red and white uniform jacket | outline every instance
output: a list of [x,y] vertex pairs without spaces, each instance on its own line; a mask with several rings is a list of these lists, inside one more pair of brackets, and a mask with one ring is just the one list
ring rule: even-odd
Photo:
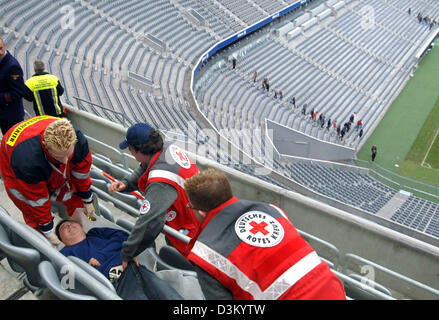
[[49,124],[60,118],[49,116],[37,116],[16,125],[9,130],[3,137],[0,149],[0,170],[5,183],[6,190],[10,198],[22,212],[26,223],[32,227],[48,235],[53,231],[53,224],[51,212],[51,200],[55,200],[65,204],[70,216],[77,207],[83,207],[82,201],[91,201],[92,193],[90,189],[91,185],[91,180],[89,176],[92,160],[87,141],[82,132],[76,129],[77,141],[73,154],[65,165],[52,158],[42,143],[44,131]]
[[[184,188],[184,181],[199,172],[196,166],[182,149],[176,145],[166,141],[162,150],[156,153],[152,158],[145,172],[138,181],[138,187],[143,193],[150,183],[158,182],[167,183],[173,186],[177,191],[178,197],[174,202],[167,210],[167,215],[166,224],[172,228],[182,232],[192,239],[195,235],[199,224],[192,209],[188,208],[189,200]],[[171,243],[182,255],[186,257],[190,250],[191,244],[186,244],[167,233],[166,235]]]
[[327,299],[345,299],[344,289],[340,281],[330,270],[327,264],[319,259],[316,253],[305,241],[290,222],[284,212],[276,206],[262,203],[232,198],[221,206],[209,212],[206,218],[202,221],[197,239],[189,255],[188,259],[196,264],[229,289],[235,299],[256,300]]

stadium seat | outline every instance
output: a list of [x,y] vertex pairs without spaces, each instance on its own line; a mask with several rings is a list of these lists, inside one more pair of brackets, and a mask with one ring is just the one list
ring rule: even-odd
[[[9,264],[13,271],[21,273],[22,272],[26,273],[25,285],[33,292],[37,291],[40,288],[44,287],[44,283],[41,278],[38,272],[38,266],[42,260],[40,253],[32,248],[20,246],[15,244],[21,240],[18,236],[14,236],[12,232],[8,233],[1,224],[0,226],[0,250],[7,258]],[[15,241],[10,238],[15,237]],[[44,241],[48,240],[42,239]]]
[[63,287],[55,269],[51,263],[47,261],[42,261],[37,268],[45,285],[53,293],[60,299],[65,300],[97,300],[97,298],[93,296],[74,293],[64,288]]

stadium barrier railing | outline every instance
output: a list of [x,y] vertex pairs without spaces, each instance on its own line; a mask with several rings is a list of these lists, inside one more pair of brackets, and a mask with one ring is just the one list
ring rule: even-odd
[[403,176],[397,173],[383,167],[373,162],[357,159],[356,161],[357,165],[361,167],[368,168],[370,176],[397,190],[403,190],[414,193],[416,195],[426,199],[434,202],[439,203],[439,186],[426,183],[409,177]]

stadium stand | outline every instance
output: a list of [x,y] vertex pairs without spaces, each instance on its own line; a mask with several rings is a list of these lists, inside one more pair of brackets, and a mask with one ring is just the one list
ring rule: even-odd
[[[216,57],[209,57],[194,78],[194,70],[203,55],[218,43],[236,35],[297,2],[293,0],[244,0],[236,1],[220,0],[98,1],[94,0],[18,1],[0,1],[0,32],[8,47],[22,64],[26,78],[32,74],[32,63],[36,58],[47,61],[48,71],[59,76],[66,90],[62,100],[80,109],[125,126],[140,121],[147,121],[169,136],[204,149],[204,157],[281,188],[300,192],[347,211],[377,217],[398,226],[397,230],[415,236],[419,233],[435,244],[439,236],[439,209],[437,204],[411,195],[396,209],[383,213],[400,191],[388,187],[364,173],[347,166],[334,166],[321,162],[283,157],[275,152],[272,161],[267,161],[262,150],[272,147],[264,132],[266,118],[326,142],[358,147],[362,142],[352,128],[341,142],[334,133],[321,128],[300,112],[304,104],[340,124],[346,123],[353,112],[365,123],[365,136],[371,133],[416,66],[413,55],[437,28],[431,30],[416,20],[415,13],[422,11],[438,17],[439,5],[433,1],[414,4],[410,0],[313,1],[304,10],[300,8],[281,18],[281,22],[251,33],[240,43],[232,43]],[[374,33],[361,28],[362,8],[372,6],[375,10]],[[260,87],[263,76],[268,78],[272,89],[284,91],[284,100],[273,99],[273,92],[263,92]],[[152,82],[152,90],[148,91],[129,81],[131,73]],[[185,12],[194,9],[206,24],[193,24]],[[239,152],[230,154],[220,142],[226,138]],[[236,54],[239,62],[233,71],[227,59]],[[256,169],[261,164],[272,171],[271,175],[262,174]],[[296,96],[298,108],[292,109],[288,101],[292,94]],[[258,81],[253,85],[252,74],[258,70]],[[281,26],[287,26],[283,35],[275,33]],[[74,20],[65,20],[70,9]],[[250,162],[243,161],[242,154],[251,158]],[[413,13],[410,17],[406,12],[410,7]]]
[[[257,69],[260,79],[265,76],[269,79],[272,90],[281,90],[289,97],[294,95],[298,105],[307,104],[318,112],[324,114],[326,119],[336,120],[340,124],[345,124],[353,112],[367,124],[372,124],[383,115],[409,76],[416,62],[412,57],[429,35],[429,30],[411,17],[396,10],[391,17],[404,24],[405,35],[396,32],[401,28],[394,26],[391,21],[383,19],[393,11],[391,7],[376,4],[372,1],[369,5],[377,8],[377,21],[372,32],[361,26],[361,9],[366,3],[360,2],[348,4],[325,22],[311,28],[300,36],[287,41],[282,37],[265,37],[259,45],[240,51],[238,71],[213,76],[227,77],[219,83],[228,83],[235,81],[233,86],[246,86],[252,73]],[[307,120],[294,121],[293,112],[289,115],[281,117],[281,123],[308,134],[340,144],[336,136],[325,134],[325,130],[316,130],[315,126],[306,125]],[[199,88],[199,95],[205,95],[205,91],[209,91],[208,102],[201,98],[202,109],[222,108],[214,103],[228,89],[221,87],[213,87],[207,82],[204,87]],[[265,102],[266,98],[259,89],[260,81],[256,88],[250,89],[252,96],[256,96],[256,103],[263,99],[264,110],[282,109],[286,102]],[[351,130],[341,142],[355,147],[361,140],[356,139],[357,133]],[[248,99],[237,107],[247,108]],[[374,126],[369,125],[365,127],[365,135]],[[222,120],[211,118],[215,124]],[[229,70],[225,64],[222,71]],[[279,115],[281,111],[276,111],[273,115]],[[261,117],[268,116],[263,112]]]
[[[253,41],[232,49],[212,61],[209,69],[203,71],[196,81],[194,91],[201,111],[224,136],[233,139],[233,134],[239,132],[242,138],[236,143],[254,157],[254,141],[247,138],[244,128],[260,130],[264,127],[264,119],[268,119],[324,141],[358,147],[363,140],[357,138],[358,131],[351,129],[341,142],[333,129],[326,130],[327,119],[336,120],[339,125],[346,123],[355,111],[356,119],[362,119],[366,136],[371,132],[409,77],[417,62],[413,57],[432,31],[402,10],[393,5],[364,1],[345,2],[329,1],[308,11],[293,21],[296,26],[302,25],[300,33],[294,39],[280,36],[276,33],[257,35]],[[343,176],[338,177],[338,171],[312,162],[305,165],[291,161],[273,161],[273,169],[316,192],[328,198],[337,200],[371,214],[375,214],[389,209],[389,203],[398,191],[377,182],[365,175],[354,173],[355,183]],[[362,8],[366,5],[376,8],[377,19],[373,26],[374,32],[361,27]],[[312,17],[318,16],[328,8],[339,8],[317,25],[302,27]],[[324,128],[312,120],[308,112],[312,108],[325,116]],[[264,76],[268,78],[272,89],[268,93],[261,89],[261,80]],[[240,62],[233,70],[225,60],[234,55]],[[273,97],[273,90],[282,90],[285,97],[282,101]],[[287,99],[295,95],[297,108],[293,109]],[[393,20],[404,21],[405,27],[394,27]],[[308,103],[307,114],[301,115],[301,105]],[[258,70],[258,81],[253,83],[252,74]],[[263,137],[258,144],[263,145],[267,143]],[[390,218],[390,213],[379,216]],[[429,12],[435,12],[434,8],[428,8]]]

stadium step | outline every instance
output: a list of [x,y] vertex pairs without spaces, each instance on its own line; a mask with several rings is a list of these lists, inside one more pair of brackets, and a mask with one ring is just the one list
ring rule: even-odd
[[24,276],[23,274],[14,272],[9,266],[6,259],[2,259],[4,260],[0,260],[0,300],[38,300],[38,297],[27,289],[24,285],[22,279]]
[[401,190],[401,191],[395,194],[387,203],[387,204],[382,207],[377,213],[377,215],[386,219],[390,220],[390,219],[393,215],[407,200],[410,196],[410,193]]

